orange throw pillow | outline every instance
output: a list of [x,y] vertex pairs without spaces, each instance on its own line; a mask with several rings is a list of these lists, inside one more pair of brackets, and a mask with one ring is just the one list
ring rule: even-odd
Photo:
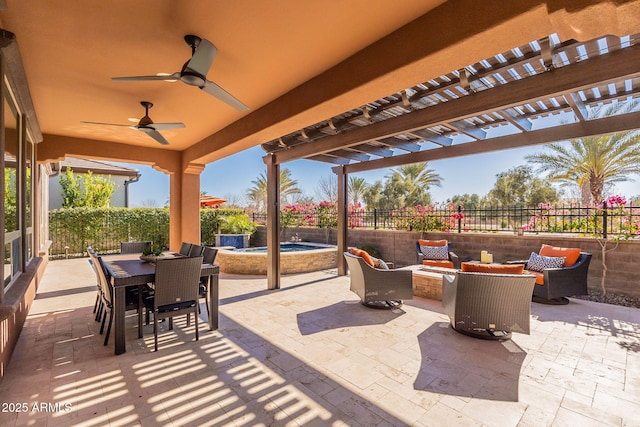
[[447,240],[423,240],[421,239],[418,241],[420,246],[425,246],[440,247],[449,245]]
[[371,256],[365,251],[357,248],[349,248],[348,251],[353,255],[361,257],[366,263],[375,268],[375,263]]
[[498,264],[482,264],[478,263],[463,262],[461,265],[461,272],[477,272],[484,273],[507,274],[523,274],[524,268],[524,264],[508,264],[504,265]]
[[576,263],[580,255],[581,249],[579,248],[568,248],[556,247],[548,245],[543,244],[540,251],[539,250],[539,255],[543,256],[556,257],[565,257],[564,267],[570,267]]
[[454,264],[452,261],[448,260],[428,260],[426,259],[422,261],[423,265],[435,267],[454,268]]

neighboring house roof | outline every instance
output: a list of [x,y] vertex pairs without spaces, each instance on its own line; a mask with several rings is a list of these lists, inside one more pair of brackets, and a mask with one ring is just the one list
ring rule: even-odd
[[134,177],[139,176],[139,170],[114,164],[108,162],[104,162],[92,160],[81,159],[70,157],[68,157],[60,162],[60,170],[65,172],[67,168],[71,168],[74,173],[86,173],[90,171],[95,174]]

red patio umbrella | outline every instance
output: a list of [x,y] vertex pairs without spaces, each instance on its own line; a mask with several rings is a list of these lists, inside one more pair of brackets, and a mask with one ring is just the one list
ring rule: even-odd
[[203,207],[212,207],[217,206],[227,201],[225,200],[217,197],[209,196],[201,196],[200,199],[200,206]]

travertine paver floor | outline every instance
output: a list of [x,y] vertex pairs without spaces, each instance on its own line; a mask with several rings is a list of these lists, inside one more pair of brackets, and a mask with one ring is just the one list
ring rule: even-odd
[[114,357],[112,342],[105,348],[92,312],[95,295],[95,277],[86,260],[51,261],[3,382],[0,386],[0,425],[101,426],[156,425],[223,426],[283,425],[299,426],[542,426],[640,426],[640,310],[574,300],[567,306],[532,305],[532,335],[515,334],[510,342],[489,342],[463,336],[450,329],[439,302],[417,299],[392,312],[363,307],[348,289],[349,279],[328,271],[283,277],[282,290],[267,291],[265,277],[222,276],[220,329],[209,332],[202,318],[200,341],[194,342],[193,327],[178,319],[174,331],[161,330],[159,353],[154,353],[152,327],[146,326],[144,339],[137,339],[135,314],[127,320],[127,354]]

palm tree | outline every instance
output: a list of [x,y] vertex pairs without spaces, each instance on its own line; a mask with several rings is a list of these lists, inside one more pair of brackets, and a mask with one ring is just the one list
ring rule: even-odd
[[387,177],[387,183],[394,182],[401,184],[401,187],[405,188],[404,200],[403,206],[413,206],[421,204],[423,205],[428,204],[430,200],[430,196],[428,191],[431,186],[441,186],[442,178],[433,169],[429,169],[427,161],[413,164],[404,165],[396,169],[392,169],[392,174]]
[[[539,165],[539,171],[549,173],[548,179],[565,184],[576,185],[581,189],[588,188],[593,202],[597,204],[602,203],[604,186],[620,182],[632,180],[631,175],[640,173],[640,130],[631,131],[605,135],[581,138],[570,140],[568,144],[560,143],[555,143],[547,145],[549,152],[526,156],[526,159]],[[640,104],[636,103],[614,104],[598,111],[593,116],[600,117],[622,114],[637,110]]]
[[[261,173],[256,180],[252,181],[253,187],[249,188],[246,194],[247,198],[256,210],[260,212],[266,211],[267,203],[267,179],[265,173]],[[298,182],[291,179],[291,171],[285,168],[280,170],[280,196],[283,205],[288,203],[289,196],[301,194],[301,191],[298,187]]]
[[368,186],[364,178],[351,176],[348,182],[348,194],[350,202],[356,205],[359,203],[363,196],[364,192]]
[[396,169],[392,169],[392,172],[398,174],[406,181],[412,182],[414,186],[420,186],[428,189],[431,185],[440,186],[443,179],[432,169],[428,169],[428,162],[421,162],[412,164],[404,165]]

